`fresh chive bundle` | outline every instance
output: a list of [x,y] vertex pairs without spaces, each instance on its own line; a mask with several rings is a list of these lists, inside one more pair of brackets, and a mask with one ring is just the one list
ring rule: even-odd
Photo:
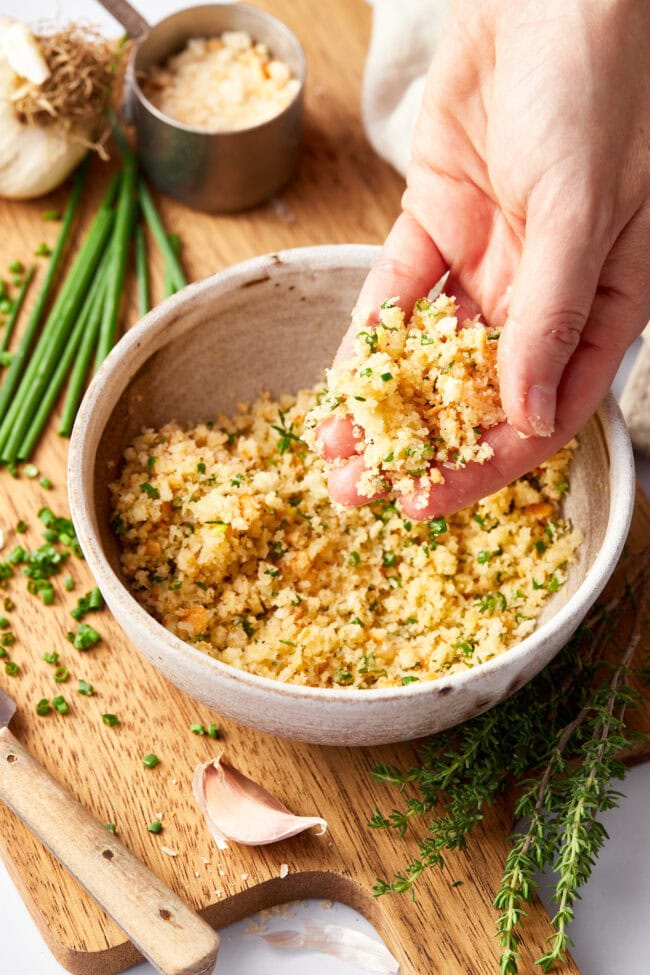
[[137,222],[139,211],[163,254],[165,296],[175,293],[187,283],[179,260],[180,240],[166,231],[148,189],[137,174],[137,159],[122,140],[118,139],[124,160],[122,171],[112,178],[77,255],[52,302],[54,287],[79,204],[89,165],[80,166],[55,246],[51,252],[46,274],[15,352],[6,353],[22,305],[35,271],[31,267],[22,278],[18,295],[14,299],[0,344],[8,364],[0,390],[0,462],[15,470],[16,461],[28,461],[51,414],[61,390],[68,384],[58,434],[69,437],[89,373],[99,367],[115,343],[132,239],[134,246],[139,313],[144,316],[151,305],[144,226]]

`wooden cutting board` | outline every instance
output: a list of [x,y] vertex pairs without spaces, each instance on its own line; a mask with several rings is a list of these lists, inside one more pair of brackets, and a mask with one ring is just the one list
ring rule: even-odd
[[[215,926],[222,926],[266,906],[308,896],[338,899],[358,909],[375,924],[401,964],[402,975],[495,975],[499,970],[492,901],[502,870],[512,823],[509,803],[502,802],[489,812],[466,853],[448,857],[446,869],[423,878],[416,903],[398,896],[374,900],[370,891],[376,875],[388,876],[403,866],[415,840],[401,840],[366,828],[374,807],[390,808],[395,799],[389,788],[373,781],[369,772],[377,761],[408,765],[413,755],[413,745],[357,750],[313,747],[275,739],[220,719],[176,690],[140,656],[106,611],[91,619],[103,636],[100,646],[82,655],[64,637],[72,622],[68,611],[93,584],[84,563],[74,559],[69,570],[78,583],[74,594],[63,591],[62,576],[55,579],[56,604],[48,609],[24,590],[22,578],[13,579],[8,590],[17,605],[10,618],[18,641],[11,649],[21,673],[12,679],[0,666],[0,683],[19,703],[14,732],[59,781],[103,822],[115,822],[121,840]],[[349,241],[381,242],[398,211],[402,181],[373,154],[362,133],[358,111],[362,66],[369,33],[369,12],[362,0],[270,0],[261,4],[281,16],[302,38],[309,63],[306,137],[298,176],[277,202],[235,217],[196,214],[166,200],[161,204],[167,228],[181,233],[187,275],[194,280],[255,254],[298,245]],[[68,970],[89,975],[111,975],[139,961],[137,953],[107,917],[6,808],[0,806],[0,851],[25,901],[54,954]],[[295,813],[323,815],[331,825],[325,836],[304,835],[273,847],[216,849],[193,802],[190,785],[193,766],[215,754],[215,742],[191,733],[190,723],[215,721],[222,729],[228,759],[276,793]],[[20,541],[35,547],[41,540],[37,512],[43,504],[67,515],[65,488],[66,444],[57,437],[53,423],[35,460],[55,486],[47,492],[34,481],[0,472],[0,526],[5,532],[7,550],[17,542],[12,528],[21,517],[30,527]],[[0,265],[17,258],[27,264],[41,240],[53,242],[58,227],[41,219],[43,210],[64,207],[67,190],[35,203],[0,203]],[[520,972],[530,973],[550,931],[548,916],[538,901],[529,910]],[[638,549],[650,544],[650,506],[639,496],[630,545]],[[95,163],[80,227],[85,225],[108,177],[108,167]],[[71,706],[69,715],[36,716],[36,701],[62,692]],[[55,684],[42,653],[56,650],[72,676],[67,684]],[[89,699],[76,694],[78,677],[92,682],[97,693]],[[141,757],[154,751],[162,761],[153,771],[142,766]],[[119,715],[119,726],[110,729],[101,722],[104,711]],[[154,818],[162,818],[164,832],[154,836],[146,828]],[[650,732],[650,706],[634,718]],[[154,293],[161,298],[160,265],[155,257]],[[127,320],[135,318],[129,295]],[[563,971],[577,972],[570,961]]]

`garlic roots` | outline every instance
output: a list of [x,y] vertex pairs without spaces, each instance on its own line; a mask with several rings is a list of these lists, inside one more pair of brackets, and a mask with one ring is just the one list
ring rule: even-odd
[[18,199],[28,199],[48,193],[62,183],[83,158],[92,143],[96,122],[74,127],[67,124],[64,113],[48,119],[47,124],[21,119],[17,111],[17,104],[33,93],[40,98],[40,86],[56,80],[56,68],[53,76],[37,39],[24,24],[6,17],[0,17],[0,196]]

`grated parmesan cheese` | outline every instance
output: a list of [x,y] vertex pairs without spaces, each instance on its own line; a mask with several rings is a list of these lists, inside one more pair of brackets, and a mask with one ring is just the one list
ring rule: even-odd
[[162,65],[152,68],[142,87],[148,100],[165,115],[188,126],[210,132],[233,131],[262,124],[282,112],[296,96],[300,86],[287,64],[272,57],[266,45],[254,42],[248,33],[240,31],[227,31],[216,37],[190,39],[185,48]]

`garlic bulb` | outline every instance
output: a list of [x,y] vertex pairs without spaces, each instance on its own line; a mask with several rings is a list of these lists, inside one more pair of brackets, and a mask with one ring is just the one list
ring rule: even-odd
[[19,199],[25,199],[40,196],[57,187],[75,168],[87,151],[87,141],[57,125],[42,126],[34,124],[24,124],[19,121],[14,108],[15,93],[28,83],[39,85],[49,77],[49,70],[34,37],[25,24],[0,16],[0,196]]

